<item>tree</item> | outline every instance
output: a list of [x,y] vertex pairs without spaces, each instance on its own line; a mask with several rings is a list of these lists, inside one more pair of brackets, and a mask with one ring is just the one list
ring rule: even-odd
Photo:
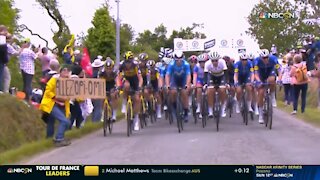
[[[246,33],[252,36],[259,42],[260,48],[264,48],[269,49],[273,43],[274,44],[277,45],[279,51],[282,52],[289,47],[295,47],[303,37],[310,33],[314,32],[314,28],[313,28],[302,23],[302,20],[308,16],[306,8],[299,10],[299,5],[288,0],[277,0],[271,1],[267,0],[263,0],[255,5],[250,14],[247,18],[250,26]],[[288,13],[294,14],[294,18],[261,18],[260,15],[263,16],[265,12]]]
[[109,14],[109,10],[107,5],[104,5],[104,6],[96,10],[92,21],[93,27],[89,28],[88,30],[88,34],[85,40],[85,46],[88,48],[91,58],[93,58],[99,55],[108,56],[112,58],[114,58],[115,50],[115,43],[116,36],[114,23],[113,23],[112,19]]
[[36,0],[40,5],[54,21],[58,27],[58,29],[57,31],[51,30],[54,34],[53,38],[52,38],[57,47],[56,47],[60,53],[61,52],[62,52],[66,44],[69,42],[71,35],[69,28],[66,23],[61,14],[58,8],[59,6],[57,0]]
[[134,31],[132,27],[128,24],[122,24],[120,28],[120,53],[122,53],[126,51],[131,49],[132,47],[132,42],[134,34]]
[[19,11],[19,10],[13,7],[14,3],[14,1],[12,0],[0,0],[0,25],[4,25],[9,28],[9,32],[14,32],[16,29],[17,25],[17,21],[19,17],[18,15]]

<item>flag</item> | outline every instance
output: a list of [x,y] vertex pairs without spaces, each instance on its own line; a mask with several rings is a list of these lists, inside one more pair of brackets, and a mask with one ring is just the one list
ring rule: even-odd
[[83,55],[81,61],[81,66],[87,75],[88,74],[90,76],[94,75],[93,74],[93,72],[92,68],[89,54],[87,48],[84,47],[83,50]]

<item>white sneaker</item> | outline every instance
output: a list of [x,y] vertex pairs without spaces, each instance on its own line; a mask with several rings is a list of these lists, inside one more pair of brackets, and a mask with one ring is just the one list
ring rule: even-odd
[[208,115],[209,117],[213,117],[213,112],[212,108],[209,108],[208,111]]
[[239,114],[240,112],[239,102],[237,100],[235,104],[236,109],[236,113]]
[[161,107],[159,107],[161,106],[157,107],[157,117],[159,120],[162,116],[161,111]]
[[139,118],[136,117],[134,120],[134,129],[135,131],[139,131],[140,130],[139,123]]
[[291,115],[296,115],[297,113],[297,111],[295,109],[292,113],[291,111]]
[[199,103],[197,106],[196,113],[200,113],[201,111]]
[[253,112],[253,110],[251,106],[248,106],[248,108],[249,112]]
[[123,103],[122,106],[121,112],[125,114],[126,112],[126,104]]
[[199,119],[202,119],[202,114],[200,113],[199,115]]
[[166,104],[165,106],[164,104],[163,110],[167,111],[166,110],[168,109]]
[[263,115],[261,115],[263,114],[259,115],[259,117],[258,121],[260,124],[264,124]]
[[226,117],[226,104],[225,102],[222,106],[221,111],[221,117]]
[[275,98],[273,98],[272,101],[272,105],[273,107],[277,107],[277,103]]
[[255,115],[259,115],[259,112],[257,104],[255,107]]

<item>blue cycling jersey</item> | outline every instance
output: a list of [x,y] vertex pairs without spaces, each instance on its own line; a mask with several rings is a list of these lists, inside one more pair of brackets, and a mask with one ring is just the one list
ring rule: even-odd
[[266,79],[270,76],[274,75],[275,71],[275,69],[279,69],[280,67],[280,63],[279,65],[277,57],[273,55],[269,55],[268,61],[269,60],[267,64],[264,63],[262,58],[261,57],[257,57],[255,60],[255,62],[254,69],[257,74],[258,72],[258,74],[261,78]]
[[247,61],[247,63],[245,65],[240,61],[236,62],[234,65],[235,69],[234,72],[237,73],[238,73],[238,77],[247,77],[249,76],[254,72],[252,63],[251,61]]
[[164,65],[159,68],[160,77],[165,78],[167,67],[168,66]]
[[176,63],[176,61],[171,62],[168,66],[167,68],[166,75],[169,75],[170,77],[170,84],[174,86],[177,85],[182,86],[186,84],[186,82],[187,76],[191,74],[190,70],[190,66],[188,62],[184,60],[183,60],[181,65],[179,67]]
[[202,67],[198,64],[194,67],[193,72],[194,73],[198,74],[197,75],[197,81],[196,79],[197,83],[199,83],[203,85],[204,83],[204,68],[200,68]]

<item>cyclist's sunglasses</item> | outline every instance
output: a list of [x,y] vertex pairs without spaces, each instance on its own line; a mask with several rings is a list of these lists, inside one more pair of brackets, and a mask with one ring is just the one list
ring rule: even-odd
[[213,62],[218,62],[218,59],[212,59],[214,60],[210,60]]
[[249,59],[240,59],[243,61],[247,61]]

